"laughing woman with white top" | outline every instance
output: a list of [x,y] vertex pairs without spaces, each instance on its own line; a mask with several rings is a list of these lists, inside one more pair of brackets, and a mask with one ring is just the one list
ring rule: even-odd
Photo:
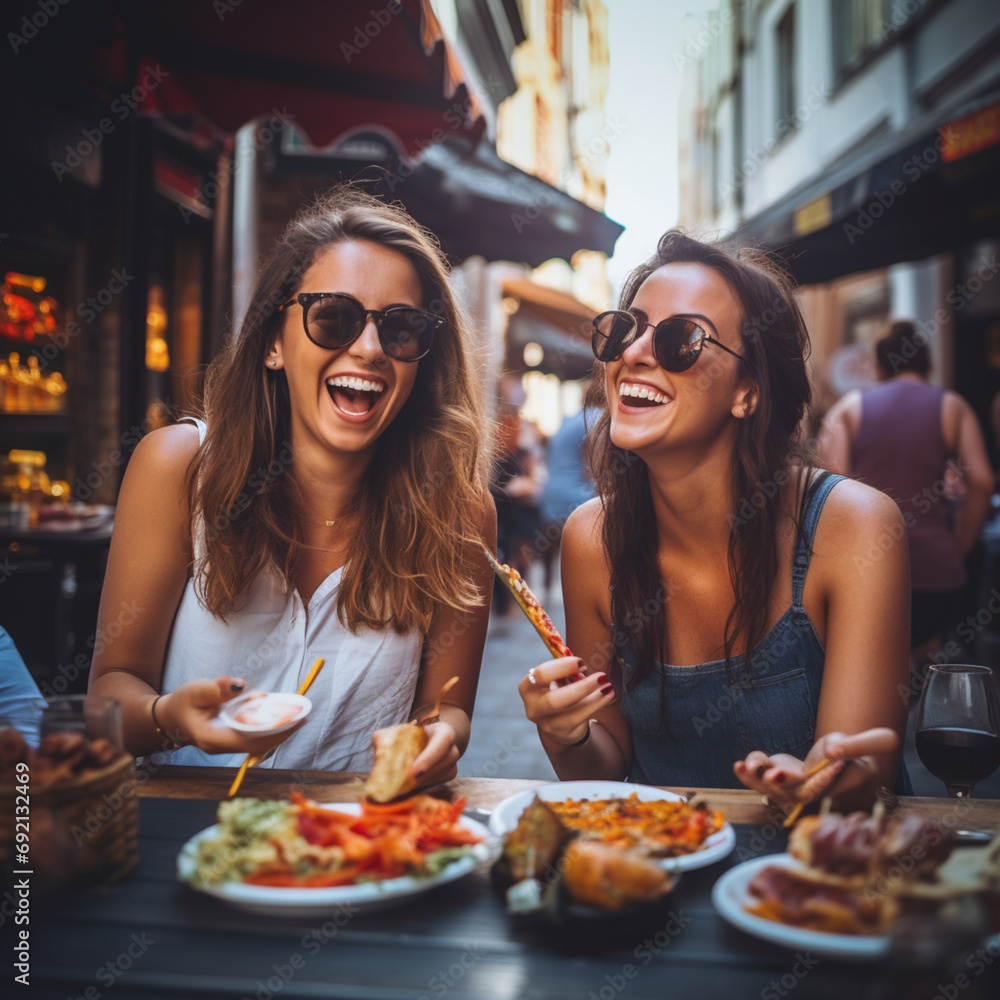
[[[372,763],[372,731],[403,721],[433,700],[446,679],[458,675],[413,771],[422,786],[451,779],[468,736],[488,617],[489,569],[479,555],[482,541],[493,547],[496,520],[486,487],[482,402],[469,369],[467,334],[450,292],[443,260],[432,240],[403,211],[344,187],[291,223],[260,277],[242,327],[207,373],[204,421],[186,421],[148,435],[136,449],[122,486],[98,627],[107,635],[121,607],[140,608],[138,621],[95,656],[90,690],[122,701],[128,747],[137,754],[162,753],[171,763],[236,764],[244,754],[282,744],[269,762],[275,767],[364,770]],[[292,735],[250,738],[219,723],[220,705],[248,689],[294,692],[319,656],[327,661],[310,691],[313,712]]]

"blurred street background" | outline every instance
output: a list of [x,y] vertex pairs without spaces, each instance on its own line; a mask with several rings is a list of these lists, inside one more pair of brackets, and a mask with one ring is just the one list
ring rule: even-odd
[[[875,383],[874,345],[891,319],[911,319],[931,356],[930,383],[957,391],[970,403],[996,469],[1000,452],[1000,4],[985,0],[221,0],[11,0],[3,9],[0,76],[7,118],[0,139],[5,181],[0,198],[0,616],[45,695],[85,690],[93,647],[115,637],[96,633],[97,608],[121,476],[142,435],[200,407],[205,368],[243,318],[258,266],[289,219],[331,185],[349,179],[404,207],[437,235],[453,269],[453,286],[475,329],[478,370],[501,434],[494,490],[500,518],[500,555],[528,576],[556,620],[561,621],[557,550],[562,521],[592,490],[581,458],[591,319],[614,304],[626,273],[651,253],[661,232],[679,223],[697,235],[729,234],[779,255],[799,284],[798,300],[810,332],[815,403],[801,432],[808,445],[838,397]],[[497,594],[466,773],[551,776],[515,690],[517,679],[540,658],[541,644]],[[996,494],[981,538],[968,559],[961,605],[933,657],[1000,667],[1000,534]],[[954,469],[940,497],[953,514],[962,498],[962,469]]]

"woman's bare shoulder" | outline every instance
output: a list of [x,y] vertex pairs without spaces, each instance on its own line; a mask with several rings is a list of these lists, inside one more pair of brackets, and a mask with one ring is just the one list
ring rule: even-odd
[[566,520],[563,531],[563,545],[567,541],[575,547],[579,546],[592,549],[598,549],[602,547],[601,534],[603,526],[604,513],[602,504],[599,498],[595,497],[576,508]]
[[844,479],[836,484],[827,497],[817,528],[813,545],[814,553],[820,564],[832,567],[839,577],[841,570],[854,572],[875,562],[886,562],[900,559],[908,560],[907,526],[900,508],[892,498],[878,490],[852,479]]
[[829,522],[828,527],[841,531],[870,530],[873,526],[882,527],[902,521],[902,514],[896,502],[884,492],[853,479],[845,478],[833,487],[824,506],[825,520]]
[[191,466],[200,449],[199,429],[190,424],[177,424],[156,430],[145,435],[137,445],[128,465],[123,483],[121,500],[141,499],[144,504],[159,503],[168,497],[174,502],[181,497],[186,498]]

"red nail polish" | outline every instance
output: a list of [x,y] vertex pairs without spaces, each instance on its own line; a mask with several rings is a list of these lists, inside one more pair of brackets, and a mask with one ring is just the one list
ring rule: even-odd
[[612,693],[614,689],[612,684],[609,683],[604,685],[600,688],[601,695],[606,695]]
[[607,674],[600,672],[592,676],[599,682],[599,686],[608,683]]
[[775,783],[783,783],[786,779],[786,775],[782,772],[778,773],[773,779]]

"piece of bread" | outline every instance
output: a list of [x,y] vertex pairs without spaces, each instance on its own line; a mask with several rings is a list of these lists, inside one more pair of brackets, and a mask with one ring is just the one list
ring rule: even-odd
[[373,738],[375,757],[372,769],[362,789],[362,796],[379,803],[385,803],[416,788],[417,783],[410,773],[412,765],[429,741],[429,736],[423,727],[412,723],[406,723],[374,731]]
[[636,850],[625,850],[593,840],[578,838],[568,844],[563,856],[563,878],[566,889],[572,897],[581,902],[605,909],[614,910],[636,903],[653,900],[669,892],[673,885],[673,880],[663,867]]

